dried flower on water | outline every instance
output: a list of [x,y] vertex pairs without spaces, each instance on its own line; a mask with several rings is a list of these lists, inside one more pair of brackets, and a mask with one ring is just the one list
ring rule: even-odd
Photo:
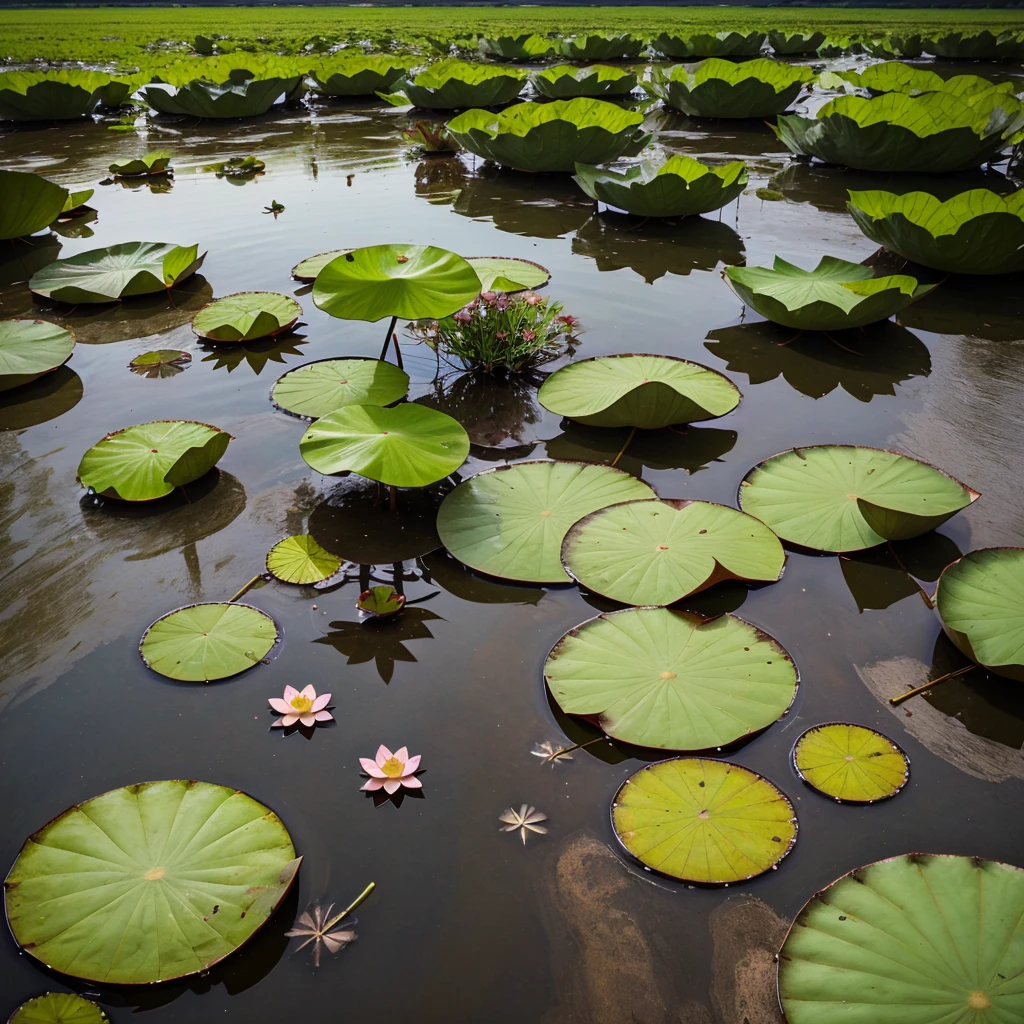
[[572,755],[560,748],[556,748],[552,741],[548,740],[534,744],[531,752],[532,755],[543,759],[541,763],[548,763],[555,765],[561,761],[568,761],[573,760]]
[[311,727],[320,722],[333,721],[333,716],[326,708],[332,698],[330,693],[322,694],[318,696],[313,686],[308,684],[301,692],[289,685],[284,688],[283,698],[269,698],[271,709],[283,716],[273,723],[271,727],[289,727],[297,722],[304,726]]
[[361,758],[360,763],[363,769],[370,777],[361,789],[372,792],[383,789],[389,796],[397,793],[400,788],[421,789],[423,783],[414,775],[420,766],[421,755],[410,757],[406,746],[393,753],[385,745],[380,745],[374,759]]
[[325,909],[316,903],[311,909],[304,912],[299,919],[295,927],[285,933],[286,937],[305,937],[306,941],[297,948],[296,953],[313,943],[313,959],[314,967],[320,967],[321,950],[325,947],[330,953],[335,954],[357,938],[356,932],[350,928],[356,923],[353,919],[348,928],[333,931],[349,911],[332,917],[333,903]]
[[539,834],[547,834],[548,829],[538,823],[547,820],[547,815],[537,811],[535,807],[523,803],[518,811],[510,807],[498,817],[503,824],[499,827],[502,832],[512,832],[519,831],[523,844],[525,845],[528,831]]

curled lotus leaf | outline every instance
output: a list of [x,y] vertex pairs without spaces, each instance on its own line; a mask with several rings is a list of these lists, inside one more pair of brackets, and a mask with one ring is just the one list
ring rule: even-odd
[[300,534],[284,538],[272,547],[266,558],[267,571],[283,582],[299,585],[305,585],[321,582],[336,574],[342,565],[342,559],[332,554],[319,545],[313,537],[307,534]]
[[554,55],[556,51],[556,43],[550,39],[535,33],[524,33],[519,35],[479,37],[477,45],[479,52],[486,56],[503,60],[515,61],[540,60]]
[[94,445],[85,453],[78,467],[78,477],[81,484],[101,495],[131,501],[153,500],[171,493],[175,487],[184,486],[202,477],[218,463],[232,438],[228,433],[210,425],[192,421],[164,420],[135,425],[109,434]]
[[800,778],[813,788],[839,802],[871,803],[897,795],[909,779],[909,759],[898,745],[880,733],[860,725],[845,723],[827,723],[807,729],[796,741],[792,755],[794,768]]
[[951,273],[980,274],[1004,274],[1024,270],[1024,190],[1006,197],[985,188],[962,192],[943,202],[928,192],[911,192],[901,195],[883,191],[851,191],[848,208],[857,224],[867,237],[903,257],[921,265]]
[[536,289],[546,284],[550,279],[551,275],[548,269],[532,261],[519,258],[499,257],[468,257],[467,261],[476,272],[480,280],[480,291],[496,291],[510,293]]
[[319,360],[288,371],[276,382],[271,392],[271,399],[278,408],[300,417],[316,419],[345,405],[388,405],[403,398],[408,392],[409,376],[393,364],[375,359],[349,358]]
[[587,514],[617,502],[654,496],[653,490],[640,479],[606,465],[540,460],[507,465],[483,472],[459,484],[443,501],[436,522],[442,544],[453,556],[471,568],[490,575],[524,582],[569,583],[560,558],[562,542],[571,526]]
[[827,40],[824,32],[795,32],[769,31],[768,36],[768,41],[774,53],[779,56],[806,56],[815,54],[820,46]]
[[509,103],[517,97],[527,80],[527,72],[514,69],[455,60],[439,61],[415,74],[399,80],[393,85],[394,93],[387,98],[392,102],[402,103],[407,102],[424,109],[453,109],[494,106]]
[[109,1024],[109,1019],[99,1005],[81,996],[71,993],[47,993],[22,1003],[9,1018],[7,1024]]
[[378,92],[388,90],[407,73],[411,65],[409,59],[394,55],[380,54],[354,54],[343,52],[333,56],[323,58],[312,68],[313,91],[327,95],[342,97],[372,97]]
[[354,250],[350,249],[339,249],[320,253],[303,260],[292,268],[291,275],[297,280],[304,282],[314,282],[321,270],[338,257]]
[[747,166],[740,160],[721,165],[709,165],[683,154],[674,154],[659,148],[644,153],[639,163],[621,171],[577,163],[574,179],[588,196],[631,214],[647,217],[684,217],[702,214],[719,209],[739,196],[748,184]]
[[954,1021],[988,1024],[1013,1021],[1021,1012],[1020,962],[1021,944],[1020,920],[1024,911],[1024,869],[994,861],[954,855],[906,854],[860,867],[815,894],[798,914],[779,953],[778,987],[781,1004],[789,1024],[830,1024],[839,1004],[851,1020],[869,1020],[877,1024],[943,1024]]
[[648,765],[627,779],[612,801],[612,824],[617,838],[625,850],[650,869],[679,880],[704,885],[723,885],[747,880],[775,867],[791,850],[796,840],[798,824],[792,804],[770,781],[737,764],[708,758],[676,758]]
[[22,122],[68,120],[81,118],[94,112],[99,105],[117,105],[110,100],[127,97],[128,87],[102,72],[73,69],[54,69],[43,71],[14,71],[0,74],[0,120],[12,120]]
[[605,101],[581,97],[570,100],[557,100],[547,104],[523,103],[512,106],[497,114],[478,109],[465,111],[448,123],[448,130],[464,148],[480,156],[520,170],[540,172],[573,172],[576,163],[597,164],[639,153],[651,137],[642,129],[643,115]]
[[239,76],[219,84],[198,77],[177,88],[167,84],[150,84],[138,91],[141,98],[158,112],[212,119],[231,119],[258,116],[266,113],[279,101],[292,98],[301,88],[302,75],[289,77],[245,78]]
[[599,615],[564,634],[549,654],[543,671],[549,690],[563,712],[588,718],[609,736],[638,746],[677,751],[696,751],[722,747],[760,732],[786,714],[796,695],[798,674],[791,657],[773,637],[730,613],[705,620],[701,615],[658,607],[628,609]]
[[295,880],[300,861],[284,824],[270,809],[238,790],[205,782],[169,780],[134,784],[96,796],[65,811],[27,840],[5,882],[6,915],[17,944],[51,970],[100,984],[151,984],[203,972],[247,942],[272,916]]
[[784,541],[818,551],[845,552],[866,549],[888,541],[910,539],[938,527],[981,495],[926,462],[893,451],[849,445],[822,445],[792,449],[766,459],[746,475],[739,488],[740,507],[766,524]]
[[591,358],[571,363],[552,373],[540,388],[537,399],[551,412],[590,426],[615,427],[628,426],[643,429],[657,429],[676,424],[700,421],[722,416],[736,408],[742,396],[734,384],[724,375],[699,364],[676,357],[639,354],[624,354]]
[[72,332],[46,321],[22,319],[0,320],[0,392],[26,384],[64,365],[71,356],[76,343]]
[[624,33],[619,34],[605,33],[581,33],[562,38],[559,48],[560,54],[573,60],[628,60],[638,56],[645,45],[643,38]]
[[567,99],[575,97],[617,97],[628,96],[637,85],[638,79],[635,71],[599,64],[581,68],[571,65],[563,64],[533,72],[530,77],[531,84],[543,96],[550,99]]
[[32,172],[0,170],[0,241],[31,235],[46,228],[60,216],[69,197],[68,190]]
[[738,63],[720,58],[710,58],[697,63],[666,68],[655,67],[649,80],[644,83],[645,90],[668,105],[691,116],[722,118],[760,118],[782,113],[814,78],[812,69],[763,58]]
[[359,595],[357,602],[357,609],[375,618],[387,618],[395,615],[402,610],[406,602],[406,596],[399,593],[391,586],[384,585],[372,587]]
[[476,297],[480,290],[480,281],[476,272],[463,258],[450,251],[432,246],[392,244],[355,249],[335,258],[317,273],[313,290],[313,302],[330,315],[341,319],[375,321],[390,316],[406,319],[439,318],[452,314]]
[[993,89],[1000,93],[1011,95],[1015,92],[1014,84],[1009,81],[998,84],[976,75],[966,74],[946,78],[933,71],[896,61],[887,61],[866,66],[859,71],[833,72],[848,82],[876,94],[898,92],[914,96],[934,92],[944,92],[957,96],[963,96],[984,90]]
[[876,276],[870,267],[829,256],[823,256],[815,270],[807,271],[776,256],[772,268],[729,266],[723,272],[724,278],[743,302],[771,321],[798,330],[834,331],[861,327],[887,319],[930,292],[936,285],[921,285],[915,277],[904,274]]
[[91,208],[85,205],[94,194],[96,190],[88,188],[72,192],[69,192],[61,211],[62,215],[77,215],[80,213],[91,212]]
[[172,152],[168,150],[158,150],[147,153],[140,157],[113,163],[109,167],[110,174],[121,177],[129,177],[170,173],[170,162],[173,156]]
[[957,647],[971,660],[1000,675],[1024,682],[1024,548],[1000,547],[971,551],[945,568],[939,578],[935,598],[936,607],[946,633]]
[[772,582],[779,580],[787,557],[777,536],[759,520],[729,507],[704,501],[650,499],[629,501],[604,508],[584,517],[569,530],[562,545],[561,556],[565,571],[587,589],[609,599],[636,606],[666,606],[723,581]]
[[311,468],[326,475],[352,472],[392,487],[424,487],[447,477],[462,465],[469,453],[469,438],[462,426],[446,414],[418,404],[408,403],[392,408],[372,406],[345,406],[331,412],[312,423],[300,441],[300,454]]
[[1014,33],[994,33],[988,30],[981,30],[976,32],[951,32],[924,38],[923,43],[924,50],[934,56],[951,60],[989,60],[1020,59],[1019,41]]
[[291,330],[303,312],[297,300],[283,294],[271,292],[242,292],[215,300],[198,311],[192,323],[193,330],[199,337],[216,342],[241,342],[276,336]]
[[714,33],[696,33],[684,35],[668,33],[661,33],[651,41],[652,48],[667,57],[677,59],[698,59],[741,56],[748,57],[757,57],[767,36],[761,32],[741,33],[733,31],[721,31]]
[[70,304],[104,303],[170,289],[195,273],[203,263],[206,254],[198,255],[198,245],[180,246],[156,242],[128,242],[104,248],[86,251],[51,263],[30,277],[29,287],[36,294]]

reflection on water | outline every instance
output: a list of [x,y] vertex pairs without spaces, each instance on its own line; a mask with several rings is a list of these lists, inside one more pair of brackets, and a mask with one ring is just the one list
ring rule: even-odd
[[451,205],[470,178],[465,165],[457,156],[448,157],[437,156],[421,161],[415,168],[414,186],[416,196],[434,205]]
[[291,333],[275,338],[242,343],[226,344],[200,343],[200,352],[206,353],[199,362],[210,365],[213,370],[225,369],[229,374],[244,364],[258,377],[268,363],[286,365],[286,356],[297,356],[303,354],[302,347],[306,340],[304,335]]
[[[897,320],[906,327],[937,333],[973,337],[995,342],[1024,340],[1024,273],[992,277],[950,276],[936,289],[898,314]],[[1012,355],[1008,350],[990,353],[991,360],[996,363],[1004,355]]]
[[544,590],[540,587],[500,580],[478,574],[441,549],[423,556],[420,561],[426,581],[434,584],[461,600],[484,604],[527,604],[536,606],[544,596]]
[[0,430],[17,430],[44,423],[60,416],[74,408],[83,397],[84,389],[82,378],[66,365],[23,386],[0,393]]

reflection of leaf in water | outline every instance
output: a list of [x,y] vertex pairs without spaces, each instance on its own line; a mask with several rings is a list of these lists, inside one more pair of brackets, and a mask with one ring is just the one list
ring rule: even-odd
[[406,606],[402,615],[393,618],[368,620],[360,622],[338,621],[330,623],[331,632],[312,641],[331,646],[347,657],[349,665],[374,662],[378,673],[385,683],[391,683],[396,662],[417,662],[416,658],[405,646],[407,641],[434,638],[427,623],[436,620],[444,621],[440,615],[426,608]]
[[844,579],[857,604],[859,612],[884,609],[908,597],[919,594],[919,587],[898,565],[887,548],[883,547],[847,555],[840,555],[839,561]]
[[433,205],[449,205],[455,201],[468,178],[465,166],[457,157],[446,158],[438,157],[420,162],[415,169],[415,193],[417,197],[423,198]]
[[292,334],[284,338],[270,339],[225,345],[202,344],[201,350],[210,354],[203,356],[202,363],[213,363],[212,370],[226,369],[230,373],[245,362],[257,377],[269,363],[286,364],[286,356],[303,355],[301,348],[306,342],[305,336]]
[[174,376],[180,373],[190,365],[192,357],[188,352],[181,350],[166,349],[146,352],[132,359],[128,366],[132,372],[150,379],[162,379]]
[[82,379],[66,365],[25,385],[0,393],[0,430],[17,430],[47,422],[60,416],[74,408],[83,397],[84,389]]
[[120,185],[122,189],[133,191],[139,191],[145,188],[154,194],[162,194],[171,192],[174,185],[173,175],[169,173],[150,174],[144,177],[139,176],[117,177],[103,180],[101,184],[105,186],[114,185]]
[[[906,327],[935,333],[976,338],[997,342],[1024,340],[1024,273],[991,277],[953,275],[921,300],[907,307],[898,314],[898,322]],[[1017,354],[1004,350],[1000,354],[1005,358],[1013,358]]]
[[442,549],[425,555],[420,561],[425,573],[425,579],[461,600],[484,604],[527,604],[536,606],[544,595],[544,590],[540,587],[500,580],[479,575]]
[[727,327],[711,332],[704,346],[713,354],[725,362],[729,370],[746,374],[752,384],[764,383],[781,376],[800,393],[818,399],[841,387],[854,398],[865,403],[879,395],[895,395],[895,386],[916,376],[928,376],[932,370],[929,350],[915,335],[889,321],[861,330],[838,332],[831,338],[820,333],[806,332],[795,337],[793,331],[765,321]]
[[91,225],[98,221],[98,215],[95,210],[84,206],[83,212],[76,216],[70,217],[56,221],[51,226],[52,230],[62,237],[69,238],[91,238],[94,234]]

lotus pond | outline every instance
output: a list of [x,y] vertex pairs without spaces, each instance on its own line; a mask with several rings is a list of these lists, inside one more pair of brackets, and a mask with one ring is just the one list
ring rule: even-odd
[[[1007,865],[1024,862],[1024,660],[977,623],[985,600],[1019,632],[1024,613],[1020,550],[1024,540],[1018,477],[1024,438],[1024,281],[1009,228],[932,252],[943,202],[972,189],[988,196],[947,216],[1020,218],[1010,165],[936,175],[854,170],[796,158],[767,123],[615,108],[614,166],[529,174],[454,148],[450,136],[495,153],[514,106],[441,129],[441,115],[368,99],[334,99],[233,121],[158,114],[118,132],[116,115],[4,128],[2,170],[40,174],[75,194],[52,195],[54,229],[0,244],[0,517],[2,842],[9,934],[0,941],[0,1017],[45,992],[77,993],[114,1020],[275,1022],[300,1009],[305,1019],[779,1024],[779,991],[792,1024],[833,1024],[821,995],[821,962],[837,966],[828,990],[853,1003],[864,993],[847,971],[873,971],[905,929],[952,934],[891,980],[890,1001],[910,1008],[917,971],[976,1024],[1021,1020],[1021,880]],[[476,372],[443,338],[510,301],[549,342],[506,372]],[[1005,912],[982,933],[990,990],[947,969],[980,914],[974,899]],[[90,884],[54,882],[68,848],[139,910],[120,915]],[[1024,86],[1018,65],[923,63],[938,69]],[[67,998],[13,1020],[102,1020]],[[680,819],[713,823],[689,843],[657,838]],[[668,694],[652,711],[640,692],[649,676]],[[970,251],[1007,274],[970,274]],[[356,914],[332,921],[373,883]],[[45,320],[16,337],[9,320]],[[180,919],[180,937],[151,923]]]

